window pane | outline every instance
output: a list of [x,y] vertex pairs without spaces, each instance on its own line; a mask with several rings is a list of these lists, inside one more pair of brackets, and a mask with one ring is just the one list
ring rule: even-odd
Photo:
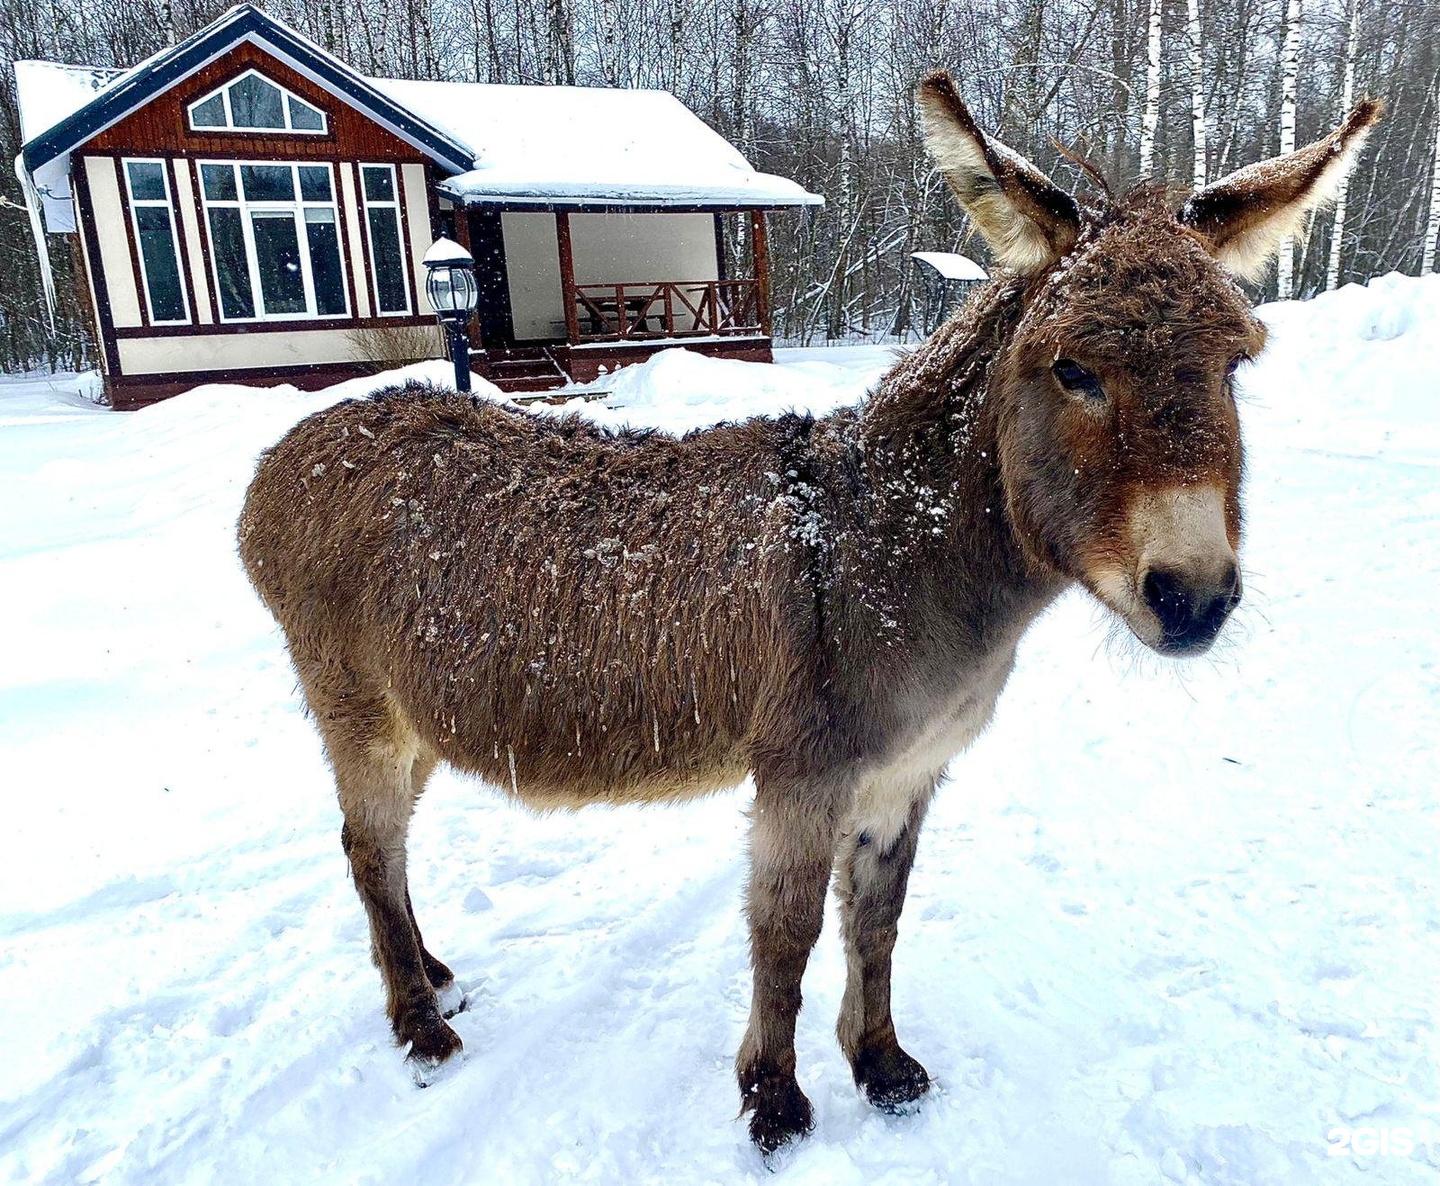
[[365,197],[370,202],[390,202],[395,200],[394,184],[391,170],[387,167],[362,167]]
[[162,165],[157,162],[127,162],[126,166],[129,178],[132,199],[137,201],[154,200],[164,201],[168,199]]
[[254,306],[240,211],[228,208],[212,208],[209,212],[212,251],[217,274],[223,315],[227,318],[249,318],[254,316]]
[[285,125],[281,103],[282,94],[278,87],[254,75],[249,75],[233,83],[229,90],[231,109],[235,128],[252,128],[283,129]]
[[185,320],[186,312],[182,292],[176,250],[168,207],[147,206],[136,208],[135,212],[152,320],[157,322]]
[[315,131],[323,131],[323,118],[320,112],[306,103],[290,95],[288,99],[291,127],[296,130]]
[[237,193],[233,166],[227,165],[207,165],[200,166],[205,197],[211,200],[237,200]]
[[392,207],[371,208],[367,213],[377,289],[379,311],[383,313],[404,312],[409,309],[404,272],[404,261],[401,249],[397,212]]
[[332,201],[332,192],[329,168],[324,166],[299,166],[301,196],[304,201]]
[[335,210],[328,208],[310,208],[305,211],[306,232],[308,240],[311,268],[318,314],[342,314],[346,312],[346,298]]
[[242,187],[247,201],[278,201],[293,202],[295,198],[293,169],[287,165],[241,165],[240,170]]
[[267,315],[303,313],[307,311],[299,245],[294,215],[288,213],[252,213],[251,221],[264,310]]
[[226,118],[222,94],[217,93],[193,108],[191,112],[191,126],[197,128],[222,128],[226,126]]

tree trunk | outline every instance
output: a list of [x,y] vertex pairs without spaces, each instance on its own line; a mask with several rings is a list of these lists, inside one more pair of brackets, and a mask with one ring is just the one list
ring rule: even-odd
[[1202,63],[1202,29],[1199,6],[1199,0],[1188,0],[1187,26],[1192,105],[1193,147],[1193,186],[1198,189],[1205,184],[1207,177],[1207,141],[1205,115],[1205,94]]
[[1146,177],[1151,175],[1153,167],[1154,145],[1159,119],[1160,93],[1161,22],[1162,0],[1150,0],[1147,52],[1146,104],[1143,118],[1140,157],[1140,173]]
[[[1336,201],[1326,281],[1326,291],[1333,290],[1338,286],[1346,220],[1349,180],[1348,173],[1340,185]],[[1358,34],[1359,0],[1350,0],[1350,18],[1344,71],[1343,92],[1340,113],[1342,118],[1349,110],[1353,102],[1355,63]]]
[[[1299,38],[1302,15],[1301,0],[1286,0],[1286,9],[1281,66],[1282,70],[1282,85],[1279,153],[1285,155],[1295,150],[1295,125]],[[1294,294],[1294,243],[1288,235],[1280,244],[1277,269],[1277,297],[1281,300],[1291,299]]]
[[1436,134],[1432,178],[1430,207],[1422,256],[1421,275],[1435,270],[1436,256],[1436,240],[1440,233],[1440,77],[1437,77],[1436,94]]

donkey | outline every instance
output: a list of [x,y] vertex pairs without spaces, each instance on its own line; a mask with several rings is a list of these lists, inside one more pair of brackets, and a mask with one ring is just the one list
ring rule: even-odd
[[891,1012],[891,956],[922,821],[947,764],[985,729],[1028,625],[1067,587],[1078,582],[1156,652],[1180,657],[1206,651],[1240,598],[1242,448],[1231,377],[1264,346],[1264,331],[1232,277],[1255,277],[1306,215],[1336,192],[1382,108],[1365,100],[1322,141],[1205,186],[1176,209],[1158,186],[1076,199],[976,125],[948,73],[933,73],[917,89],[928,149],[1002,268],[953,320],[891,370],[862,405],[817,419],[791,413],[674,436],[652,431],[604,431],[575,417],[547,418],[411,383],[306,418],[261,458],[239,522],[239,550],[252,583],[281,626],[338,786],[344,848],[368,919],[394,1033],[422,1077],[462,1048],[441,1010],[454,976],[424,945],[407,890],[406,833],[413,808],[438,762],[477,775],[535,809],[689,799],[754,778],[748,910],[754,998],[736,1069],[751,1138],[766,1154],[812,1129],[812,1108],[796,1082],[794,1037],[803,975],[834,871],[848,970],[837,1034],[858,1086],[879,1109],[904,1110],[929,1089],[929,1074],[898,1042]]

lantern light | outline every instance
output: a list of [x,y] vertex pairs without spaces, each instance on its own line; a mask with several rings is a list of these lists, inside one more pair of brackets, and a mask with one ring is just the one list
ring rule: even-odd
[[456,390],[468,393],[471,389],[467,326],[478,304],[478,288],[475,280],[473,256],[461,246],[444,236],[434,242],[422,260],[427,270],[426,291],[428,300],[446,332],[455,369]]

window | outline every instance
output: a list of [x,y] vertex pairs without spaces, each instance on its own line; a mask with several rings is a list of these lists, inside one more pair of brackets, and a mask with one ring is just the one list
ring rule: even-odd
[[198,130],[280,131],[323,135],[327,129],[327,119],[323,112],[253,71],[249,71],[220,89],[190,105],[189,118],[191,129]]
[[332,171],[328,164],[200,162],[201,190],[210,237],[212,258],[223,321],[294,319],[343,316],[349,314]]
[[150,322],[154,324],[185,324],[189,319],[185,290],[181,276],[166,162],[159,160],[125,160],[124,165],[134,238],[137,245]]
[[405,314],[410,312],[405,256],[402,240],[396,171],[392,165],[360,165],[370,251],[370,259],[377,311],[381,314]]

